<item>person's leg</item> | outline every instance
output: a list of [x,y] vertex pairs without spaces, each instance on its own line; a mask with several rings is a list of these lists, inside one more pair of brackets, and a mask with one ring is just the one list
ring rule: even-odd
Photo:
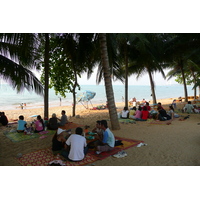
[[69,155],[69,151],[65,149],[64,148],[61,152],[61,154],[64,158],[69,159],[68,157]]
[[84,149],[84,155],[86,155],[88,151],[88,147],[87,145]]

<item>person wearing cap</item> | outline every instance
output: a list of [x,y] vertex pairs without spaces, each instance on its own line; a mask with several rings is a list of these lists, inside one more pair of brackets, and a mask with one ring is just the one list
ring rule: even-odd
[[54,154],[61,153],[61,152],[64,147],[64,145],[66,141],[66,139],[63,134],[66,130],[64,130],[60,128],[58,128],[58,129],[54,135],[52,139],[52,150]]
[[83,135],[83,129],[81,127],[77,127],[75,131],[75,134],[71,134],[67,140],[65,144],[65,148],[61,153],[62,156],[71,161],[79,161],[83,160],[86,154],[88,149],[85,137]]
[[57,130],[58,129],[58,125],[57,118],[55,113],[53,113],[52,115],[52,119],[51,117],[48,122],[47,127],[49,130]]

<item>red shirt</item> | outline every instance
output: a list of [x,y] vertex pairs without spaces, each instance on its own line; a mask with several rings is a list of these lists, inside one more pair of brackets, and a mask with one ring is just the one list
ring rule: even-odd
[[148,116],[149,116],[149,112],[148,111],[144,111],[143,109],[142,114],[142,119],[147,120]]

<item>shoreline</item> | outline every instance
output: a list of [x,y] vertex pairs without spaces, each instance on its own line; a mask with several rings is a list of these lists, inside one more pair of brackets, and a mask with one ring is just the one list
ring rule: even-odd
[[[23,115],[26,121],[31,120],[30,116],[35,115],[41,115],[43,119],[44,113],[44,106],[42,105],[39,106],[41,107],[33,107],[27,106],[23,108],[25,109],[16,108],[18,109],[1,110],[1,112],[5,112],[5,114],[10,122],[11,121],[18,119],[19,115]],[[54,112],[59,119],[61,116],[61,111],[64,110],[66,111],[66,115],[70,118],[71,118],[72,112],[72,106],[68,105],[64,105],[58,106],[49,104],[49,118],[51,117]],[[87,109],[80,103],[76,105],[76,115],[81,115],[79,116],[85,115],[86,112],[91,110],[92,112],[93,110],[90,109],[99,105],[106,105],[104,104],[98,103],[100,104],[92,104],[92,105],[88,103],[89,109]],[[165,108],[167,111],[169,104],[170,106],[174,98],[167,98],[165,99],[158,99],[157,102],[161,102],[162,104]],[[124,102],[116,102],[117,112],[121,111],[122,110],[124,106]],[[183,103],[177,103],[177,109],[183,108],[185,102],[181,102]],[[105,108],[104,112],[109,110]],[[152,103],[152,101],[150,101],[150,106]]]

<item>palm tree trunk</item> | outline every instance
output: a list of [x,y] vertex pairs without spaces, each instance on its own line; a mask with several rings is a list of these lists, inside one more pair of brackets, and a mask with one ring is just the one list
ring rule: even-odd
[[152,96],[153,100],[153,104],[157,104],[155,92],[155,87],[152,75],[150,69],[149,71],[149,67],[147,67],[147,69],[149,76],[151,88]]
[[73,117],[77,114],[75,112],[76,110],[76,92],[75,92],[77,85],[77,75],[76,70],[73,63],[74,74],[75,78],[75,81],[73,85],[73,91],[72,89],[73,97],[73,102],[72,115]]
[[109,114],[111,122],[111,128],[114,130],[119,130],[120,128],[119,122],[118,119],[116,107],[115,103],[113,90],[111,78],[110,69],[108,59],[107,45],[106,38],[106,34],[104,33],[100,33],[102,34],[99,34],[100,47],[102,64],[103,66],[104,78],[106,93],[108,104]]
[[45,35],[45,48],[44,63],[45,79],[44,96],[44,118],[48,119],[49,115],[48,110],[49,110],[49,106],[48,102],[49,98],[49,35],[47,32]]
[[189,101],[188,100],[188,96],[186,83],[184,71],[183,66],[183,62],[181,59],[179,66],[180,67],[182,76],[184,88],[185,98],[185,102]]
[[[194,80],[194,86],[196,83],[196,76],[193,70],[191,70],[192,75]],[[197,94],[197,90],[195,86],[194,91],[194,99],[198,99],[196,98]]]
[[128,109],[128,63],[127,48],[127,44],[124,45],[126,45],[125,48],[125,105]]

